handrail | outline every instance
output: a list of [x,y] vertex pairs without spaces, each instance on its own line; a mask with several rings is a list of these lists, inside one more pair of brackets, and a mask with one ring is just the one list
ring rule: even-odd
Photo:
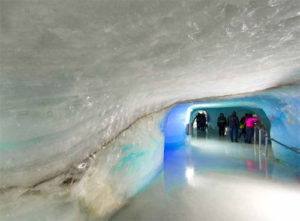
[[276,142],[276,143],[281,145],[287,149],[288,149],[299,154],[300,154],[300,148],[292,147],[290,147],[278,141],[273,138],[269,138],[270,140]]
[[262,128],[258,126],[256,126],[257,129],[262,131],[266,134],[268,135],[264,135],[266,136],[264,137],[268,139],[267,140],[273,141],[278,144],[289,150],[290,150],[298,154],[300,154],[300,148],[292,147],[289,146],[284,144],[279,141],[275,139],[270,137],[268,134],[268,131],[263,128]]

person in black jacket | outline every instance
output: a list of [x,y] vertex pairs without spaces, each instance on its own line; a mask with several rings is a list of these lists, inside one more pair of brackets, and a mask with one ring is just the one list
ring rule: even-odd
[[195,118],[194,120],[196,120],[197,124],[197,130],[200,130],[201,114],[199,113],[198,113]]
[[207,120],[205,114],[201,113],[203,114],[200,114],[201,118],[200,116],[200,123],[199,121],[200,126],[200,130],[204,132],[206,129],[206,124]]
[[220,113],[220,116],[218,118],[217,125],[219,128],[219,136],[224,136],[225,132],[226,122],[226,116],[225,118],[224,113]]
[[234,112],[233,110],[232,115],[229,116],[228,119],[229,132],[231,141],[234,142],[232,141],[238,142],[238,134],[240,123],[235,111]]

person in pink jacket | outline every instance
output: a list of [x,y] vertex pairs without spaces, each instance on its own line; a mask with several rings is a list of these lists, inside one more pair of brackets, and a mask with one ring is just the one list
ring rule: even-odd
[[250,143],[248,144],[252,143],[252,139],[254,132],[254,127],[255,123],[260,119],[258,119],[256,114],[250,114],[250,115],[246,120],[246,132],[245,143]]

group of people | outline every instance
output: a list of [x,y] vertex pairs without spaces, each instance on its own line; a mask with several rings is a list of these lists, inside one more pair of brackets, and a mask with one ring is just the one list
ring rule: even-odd
[[206,115],[203,113],[198,113],[195,118],[196,118],[197,126],[197,130],[205,131],[207,126],[207,122]]
[[252,142],[252,138],[254,134],[254,126],[256,122],[260,119],[258,119],[256,114],[252,114],[246,113],[239,121],[239,119],[235,111],[234,110],[230,116],[229,116],[227,120],[223,113],[220,113],[220,115],[218,119],[217,124],[219,128],[219,136],[225,136],[225,129],[227,125],[229,128],[229,132],[230,138],[232,142],[238,142],[238,140],[243,134],[245,141],[245,143],[250,143]]

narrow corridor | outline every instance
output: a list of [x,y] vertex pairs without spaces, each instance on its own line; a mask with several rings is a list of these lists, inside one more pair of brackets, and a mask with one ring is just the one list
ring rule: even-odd
[[268,160],[257,146],[241,143],[231,143],[227,137],[220,138],[214,135],[209,135],[201,133],[197,136],[189,137],[186,145],[173,149],[165,150],[164,163],[164,168],[153,183],[138,195],[124,208],[114,216],[112,220],[216,220],[281,220],[299,220],[298,205],[300,201],[299,175],[299,171],[275,160],[270,153]]

